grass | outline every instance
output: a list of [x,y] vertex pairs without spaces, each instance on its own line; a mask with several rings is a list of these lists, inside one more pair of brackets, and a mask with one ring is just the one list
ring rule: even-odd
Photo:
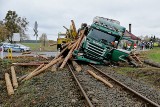
[[147,58],[152,60],[156,62],[160,62],[160,47],[155,47],[154,49],[141,53],[144,54],[145,58],[146,56]]
[[40,43],[21,43],[24,45],[30,47],[32,51],[40,51],[40,47],[41,47],[41,51],[56,51],[57,49],[57,47],[55,46],[49,46],[49,44],[46,44],[46,46],[42,46],[42,44]]

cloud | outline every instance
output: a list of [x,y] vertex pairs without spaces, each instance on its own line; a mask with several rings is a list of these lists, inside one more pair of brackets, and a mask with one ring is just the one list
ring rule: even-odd
[[160,34],[159,29],[160,27],[159,22],[160,16],[159,12],[160,8],[159,6],[160,2],[159,0],[151,0],[153,1],[145,0],[93,0],[40,0],[31,0],[33,1],[27,0],[1,0],[0,5],[0,20],[4,19],[5,15],[6,14],[8,10],[15,10],[18,14],[20,16],[26,17],[29,22],[29,29],[27,33],[30,34],[34,34],[33,29],[35,21],[37,21],[39,26],[38,25],[38,30],[41,35],[43,33],[50,34],[49,39],[55,38],[54,39],[54,41],[57,37],[58,32],[65,32],[65,29],[61,26],[64,26],[69,27],[71,18],[75,21],[77,27],[80,27],[81,23],[85,22],[89,24],[91,24],[94,16],[100,16],[115,19],[120,21],[122,26],[126,27],[128,30],[128,24],[131,23],[132,25],[132,33],[139,36],[140,35],[148,35],[153,34],[157,36],[159,36]]

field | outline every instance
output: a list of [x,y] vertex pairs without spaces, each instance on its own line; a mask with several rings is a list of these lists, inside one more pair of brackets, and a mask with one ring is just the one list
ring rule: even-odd
[[155,47],[154,49],[147,51],[141,53],[147,58],[152,60],[156,62],[160,62],[160,47]]
[[21,43],[24,45],[30,47],[32,51],[40,51],[40,47],[41,49],[41,51],[56,51],[57,49],[56,45],[54,46],[49,46],[49,44],[46,44],[45,48],[44,45],[43,47],[41,43]]

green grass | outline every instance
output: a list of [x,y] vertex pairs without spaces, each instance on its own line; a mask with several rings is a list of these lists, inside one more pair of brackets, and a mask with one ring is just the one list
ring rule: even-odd
[[49,46],[49,44],[46,44],[45,48],[41,43],[21,43],[24,45],[30,47],[32,51],[39,51],[41,46],[41,50],[44,51],[56,51],[56,48],[58,47],[54,46]]
[[145,52],[144,56],[148,57],[147,58],[152,60],[156,62],[160,62],[160,47],[155,47],[155,48],[146,52]]

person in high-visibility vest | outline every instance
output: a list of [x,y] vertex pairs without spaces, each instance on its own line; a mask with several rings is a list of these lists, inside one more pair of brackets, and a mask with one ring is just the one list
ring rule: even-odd
[[10,47],[8,50],[8,60],[9,58],[12,59],[12,49]]

